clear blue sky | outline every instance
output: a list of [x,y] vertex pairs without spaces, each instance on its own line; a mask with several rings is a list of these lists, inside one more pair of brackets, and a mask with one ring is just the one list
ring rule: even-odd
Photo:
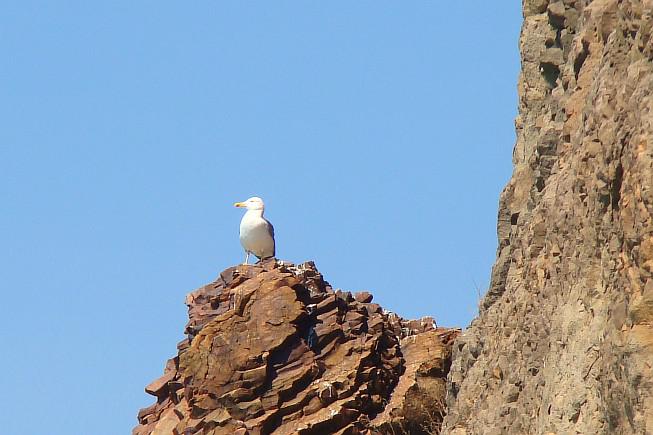
[[407,318],[433,314],[439,324],[465,326],[476,313],[477,289],[486,289],[496,249],[496,213],[499,193],[510,176],[516,104],[520,2],[361,1],[355,2],[223,1],[70,1],[54,2],[4,1],[0,18],[0,200],[0,266],[3,302],[0,306],[1,371],[3,375],[2,433],[26,435],[112,435],[131,432],[138,409],[154,402],[142,389],[161,374],[166,359],[174,355],[187,318],[183,301],[187,292],[214,279],[221,270],[244,260],[237,234],[242,211],[232,203],[257,194],[267,201],[267,216],[276,226],[278,257],[295,262],[313,260],[335,288],[373,291],[377,302]]

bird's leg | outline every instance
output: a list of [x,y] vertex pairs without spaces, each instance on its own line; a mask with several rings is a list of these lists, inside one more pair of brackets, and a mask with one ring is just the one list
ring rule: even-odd
[[248,261],[250,253],[248,252],[250,251],[246,251],[246,256],[245,263],[243,264],[248,265]]

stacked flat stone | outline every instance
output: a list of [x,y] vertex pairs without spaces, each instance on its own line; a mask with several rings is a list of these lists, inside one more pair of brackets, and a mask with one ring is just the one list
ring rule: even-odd
[[[435,327],[433,320],[406,321],[372,303],[372,295],[366,292],[356,294],[332,289],[311,262],[296,266],[269,260],[254,266],[239,266],[226,269],[216,281],[189,294],[186,300],[190,318],[186,328],[187,339],[178,344],[179,354],[168,362],[163,376],[146,387],[147,392],[157,397],[157,402],[139,413],[134,435],[157,434],[299,434],[353,433],[370,434],[408,427],[420,428],[441,420],[446,371],[449,365],[451,342],[458,331]],[[315,342],[308,346],[312,330]]]

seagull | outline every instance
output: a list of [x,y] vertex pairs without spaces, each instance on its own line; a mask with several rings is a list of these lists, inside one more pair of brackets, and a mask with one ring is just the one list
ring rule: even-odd
[[274,229],[271,223],[263,217],[264,209],[264,203],[262,199],[258,197],[252,197],[243,202],[236,202],[233,206],[238,207],[248,208],[242,219],[240,225],[240,241],[246,253],[246,258],[244,264],[248,264],[249,255],[253,254],[261,260],[275,256],[275,250]]

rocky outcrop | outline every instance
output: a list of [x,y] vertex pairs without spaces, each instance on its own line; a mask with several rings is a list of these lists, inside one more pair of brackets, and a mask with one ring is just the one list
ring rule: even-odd
[[187,338],[178,345],[178,355],[167,362],[164,375],[146,387],[146,391],[158,398],[155,404],[140,411],[134,434],[309,434],[438,433],[442,419],[447,370],[450,365],[451,345],[459,330],[436,328],[432,318],[407,321],[373,303],[371,294],[334,291],[311,263],[295,266],[271,260],[257,265],[232,267],[222,272],[216,281],[189,294],[186,301],[190,319],[186,329]]
[[519,115],[516,120],[517,140],[513,153],[514,174],[500,197],[498,231],[499,245],[490,288],[482,303],[480,315],[456,342],[448,386],[448,412],[444,422],[444,434],[653,434],[653,40],[653,1],[625,0],[523,0],[524,21],[520,42],[522,69],[519,81]]

